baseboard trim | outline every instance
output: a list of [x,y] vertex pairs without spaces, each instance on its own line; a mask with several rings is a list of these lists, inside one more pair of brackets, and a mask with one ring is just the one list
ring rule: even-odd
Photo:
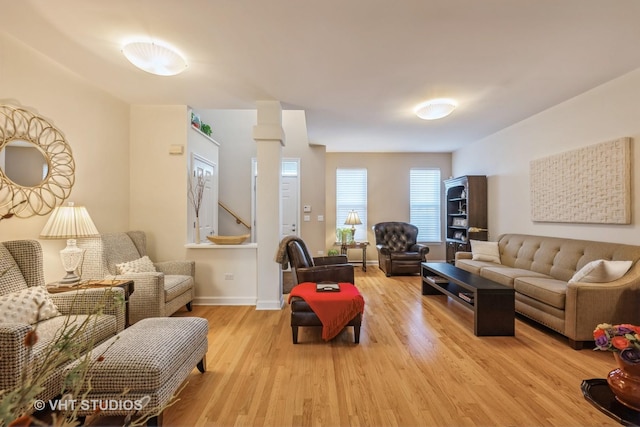
[[218,305],[241,306],[256,306],[256,299],[249,297],[195,297],[193,303],[195,305],[209,305],[214,306]]
[[256,310],[281,310],[284,306],[284,298],[282,297],[278,300],[274,300],[258,301],[256,304]]

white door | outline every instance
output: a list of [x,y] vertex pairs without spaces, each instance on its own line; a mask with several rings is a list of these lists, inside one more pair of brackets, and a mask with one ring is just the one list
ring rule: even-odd
[[[282,222],[281,235],[299,235],[299,159],[295,158],[289,158],[282,161],[281,208]],[[255,218],[256,191],[257,169],[257,159],[253,158],[252,161],[252,218],[252,241],[255,242],[255,238],[257,231],[257,226]]]
[[[191,166],[191,176],[192,182],[199,177],[204,177],[204,185],[201,204],[200,203],[199,218],[200,234],[201,241],[206,242],[206,235],[215,234],[217,226],[217,187],[217,169],[214,163],[194,153],[193,152]],[[191,241],[194,241],[195,235],[195,211],[190,203],[189,215],[190,233]]]
[[294,235],[299,236],[299,227],[297,223],[298,217],[298,176],[283,176],[282,179],[281,198],[282,202],[282,237],[289,235]]

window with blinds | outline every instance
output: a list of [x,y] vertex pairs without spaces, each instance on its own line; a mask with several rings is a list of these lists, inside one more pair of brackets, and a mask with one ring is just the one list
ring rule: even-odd
[[410,171],[410,223],[418,227],[419,231],[418,238],[418,242],[441,242],[441,181],[439,169],[426,169],[412,168]]
[[351,228],[351,226],[344,224],[350,211],[355,209],[362,224],[355,225],[356,231],[354,236],[356,241],[365,241],[367,237],[366,235],[367,225],[367,169],[337,169],[336,174],[336,228]]

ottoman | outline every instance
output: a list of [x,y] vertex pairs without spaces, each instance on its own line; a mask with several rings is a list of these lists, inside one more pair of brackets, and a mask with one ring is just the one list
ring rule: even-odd
[[[300,326],[314,326],[323,328],[323,339],[330,340],[342,329],[346,326],[354,326],[354,342],[358,345],[360,338],[360,332],[364,307],[364,300],[354,285],[349,283],[339,283],[340,292],[316,292],[316,283],[306,282],[297,285],[292,289],[289,298],[291,306],[291,323],[293,344],[298,344],[298,330]],[[330,330],[325,329],[330,325]]]
[[[196,365],[201,372],[206,371],[205,358],[208,346],[208,323],[206,319],[193,317],[181,318],[151,318],[143,319],[97,347],[91,353],[91,363],[86,376],[91,385],[89,392],[81,397],[76,397],[79,417],[94,414],[99,407],[100,414],[113,415],[151,416],[147,425],[162,425],[162,412],[157,413],[169,403],[175,393]],[[81,359],[67,366],[65,373],[80,365]],[[144,402],[149,402],[141,409]]]

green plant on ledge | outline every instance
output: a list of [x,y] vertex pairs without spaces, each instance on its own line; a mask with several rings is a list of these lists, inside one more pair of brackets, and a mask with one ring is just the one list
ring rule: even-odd
[[200,130],[205,134],[208,136],[211,136],[212,132],[211,126],[205,123],[201,123],[201,127]]

